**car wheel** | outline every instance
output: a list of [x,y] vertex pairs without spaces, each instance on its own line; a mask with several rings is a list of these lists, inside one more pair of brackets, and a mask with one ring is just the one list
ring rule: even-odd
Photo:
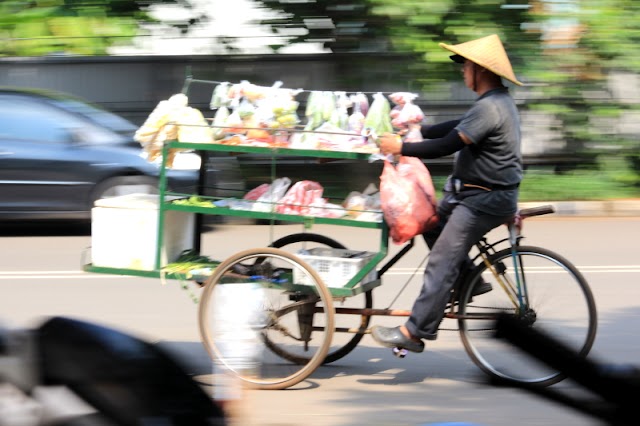
[[121,176],[107,179],[96,186],[92,193],[91,206],[97,200],[104,198],[126,195],[135,193],[150,194],[159,194],[157,179],[146,176]]

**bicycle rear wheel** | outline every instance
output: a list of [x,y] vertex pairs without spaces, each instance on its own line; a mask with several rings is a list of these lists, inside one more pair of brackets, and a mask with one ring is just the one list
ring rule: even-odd
[[[545,332],[562,341],[581,356],[586,356],[590,350],[596,335],[597,317],[595,302],[588,284],[580,272],[564,257],[545,249],[536,247],[518,246],[514,257],[510,248],[498,252],[488,258],[492,268],[483,263],[474,270],[462,291],[458,312],[460,316],[458,320],[461,337],[466,351],[475,364],[488,374],[507,381],[547,386],[563,379],[563,375],[532,357],[521,352],[495,336],[495,322],[499,314],[512,314],[522,319],[531,327],[541,328]],[[483,282],[491,283],[493,291],[479,296],[472,296],[475,287]],[[522,289],[521,293],[517,291],[518,282]],[[500,282],[509,287],[509,292]],[[521,272],[516,277],[516,270]],[[513,267],[516,260],[517,268]]]
[[[215,362],[243,381],[249,387],[261,389],[282,389],[290,387],[307,378],[325,359],[330,346],[334,328],[334,314],[331,294],[315,271],[306,263],[287,251],[274,248],[262,248],[243,251],[232,256],[220,264],[206,283],[201,297],[198,317],[201,336],[205,347]],[[296,356],[294,361],[282,354]]]
[[[370,322],[371,316],[352,314],[340,314],[340,309],[371,309],[373,305],[372,290],[368,291],[336,301],[334,299],[335,313],[335,322],[336,326],[329,351],[323,363],[326,364],[334,362],[344,357],[355,349],[364,336]],[[270,246],[297,253],[301,250],[308,250],[318,247],[327,247],[339,249],[347,249],[344,245],[337,241],[323,235],[305,232],[287,235],[273,242]],[[289,359],[300,362],[299,355],[292,354]],[[282,351],[281,356],[287,358],[287,354]]]

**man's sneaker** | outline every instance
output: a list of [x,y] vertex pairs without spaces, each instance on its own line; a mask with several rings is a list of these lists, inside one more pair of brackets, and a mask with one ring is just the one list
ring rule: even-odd
[[381,345],[392,348],[403,348],[409,351],[420,353],[424,351],[424,343],[420,340],[415,340],[408,338],[401,332],[400,327],[390,327],[374,326],[371,330],[372,337]]

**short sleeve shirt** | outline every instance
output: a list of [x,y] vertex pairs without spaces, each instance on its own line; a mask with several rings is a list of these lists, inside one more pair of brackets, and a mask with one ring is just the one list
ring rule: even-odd
[[[466,146],[456,154],[453,176],[465,182],[485,186],[509,186],[520,183],[522,176],[520,121],[517,107],[507,88],[497,88],[483,94],[464,115],[456,127],[457,131],[465,134],[472,143]],[[503,215],[513,214],[517,211],[518,189],[502,190],[484,191],[462,199],[462,203],[488,214]]]

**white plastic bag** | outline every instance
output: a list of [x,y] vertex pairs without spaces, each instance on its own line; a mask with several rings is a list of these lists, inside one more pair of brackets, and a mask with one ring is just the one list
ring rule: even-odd
[[276,211],[276,203],[283,198],[291,184],[291,180],[286,177],[282,177],[274,180],[270,185],[269,189],[261,196],[258,199],[253,205],[252,211],[267,212]]

